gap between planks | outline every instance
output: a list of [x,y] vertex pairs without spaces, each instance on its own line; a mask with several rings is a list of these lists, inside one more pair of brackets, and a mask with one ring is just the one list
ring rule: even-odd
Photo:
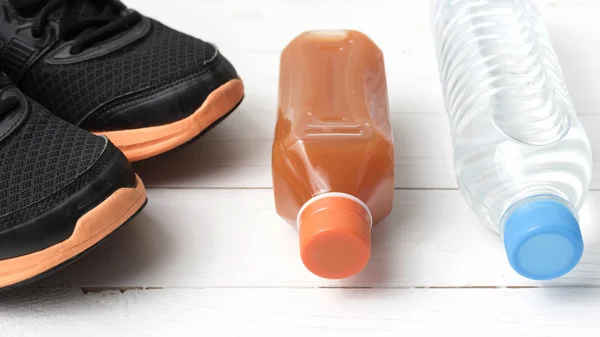
[[[301,290],[308,289],[341,290],[339,289],[360,290],[461,290],[485,289],[490,290],[519,289],[600,289],[600,285],[559,285],[537,286],[496,286],[472,285],[470,286],[417,286],[411,287],[395,286],[389,287],[383,286],[379,287],[357,286],[266,286],[236,287],[228,286],[220,287],[216,286],[204,287],[149,287],[137,286],[115,287],[86,287],[26,286],[18,289],[19,292],[26,290],[41,290],[64,289],[79,289],[85,294],[93,294],[105,292],[115,292],[124,293],[130,291],[149,291],[172,290],[220,290],[233,289],[237,290],[244,289],[250,290],[273,289]],[[0,295],[0,297],[9,297],[18,291],[10,291]]]
[[[273,190],[273,187],[193,187],[195,186],[187,187],[180,186],[164,187],[159,186],[155,187],[151,186],[146,188],[148,190]],[[395,187],[393,191],[459,191],[459,188],[413,188]],[[596,192],[600,191],[600,188],[592,188],[587,191],[592,192]]]

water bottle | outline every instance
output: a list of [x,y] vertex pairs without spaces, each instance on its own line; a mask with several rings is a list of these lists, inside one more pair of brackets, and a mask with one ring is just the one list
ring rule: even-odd
[[483,222],[502,237],[510,265],[521,275],[534,280],[546,280],[561,277],[577,265],[583,252],[583,242],[579,226],[578,210],[584,201],[591,180],[592,164],[591,148],[585,131],[577,116],[563,78],[562,71],[542,19],[533,4],[527,0],[432,0],[432,25],[445,104],[449,117],[453,142],[455,171],[460,191],[470,206]]

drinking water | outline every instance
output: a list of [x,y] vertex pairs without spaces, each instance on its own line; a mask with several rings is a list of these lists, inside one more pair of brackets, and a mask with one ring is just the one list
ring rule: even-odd
[[590,183],[592,168],[591,148],[585,131],[577,116],[563,79],[563,74],[546,29],[534,5],[529,0],[433,0],[432,24],[441,81],[453,139],[455,171],[460,191],[470,206],[486,225],[500,234],[503,239],[510,264],[519,274],[532,279],[552,279],[567,273],[578,263],[583,251],[583,243],[579,227],[577,210],[581,207]]

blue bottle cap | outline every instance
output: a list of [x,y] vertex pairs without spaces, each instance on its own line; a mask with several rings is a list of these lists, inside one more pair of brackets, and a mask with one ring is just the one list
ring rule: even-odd
[[510,209],[504,224],[504,242],[509,262],[513,269],[524,277],[536,280],[550,280],[561,276],[572,270],[578,264],[583,252],[583,242],[578,221],[572,210],[563,202],[557,200],[532,198],[532,201],[524,201]]

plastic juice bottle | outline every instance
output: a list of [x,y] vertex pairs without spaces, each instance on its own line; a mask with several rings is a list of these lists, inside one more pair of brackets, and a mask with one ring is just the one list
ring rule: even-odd
[[307,31],[293,40],[284,50],[281,57],[278,114],[272,157],[272,167],[276,208],[280,216],[299,230],[301,259],[307,268],[320,277],[335,279],[349,277],[359,272],[367,263],[370,255],[371,227],[390,214],[393,202],[394,146],[390,118],[383,56],[379,48],[365,35],[356,31]]

